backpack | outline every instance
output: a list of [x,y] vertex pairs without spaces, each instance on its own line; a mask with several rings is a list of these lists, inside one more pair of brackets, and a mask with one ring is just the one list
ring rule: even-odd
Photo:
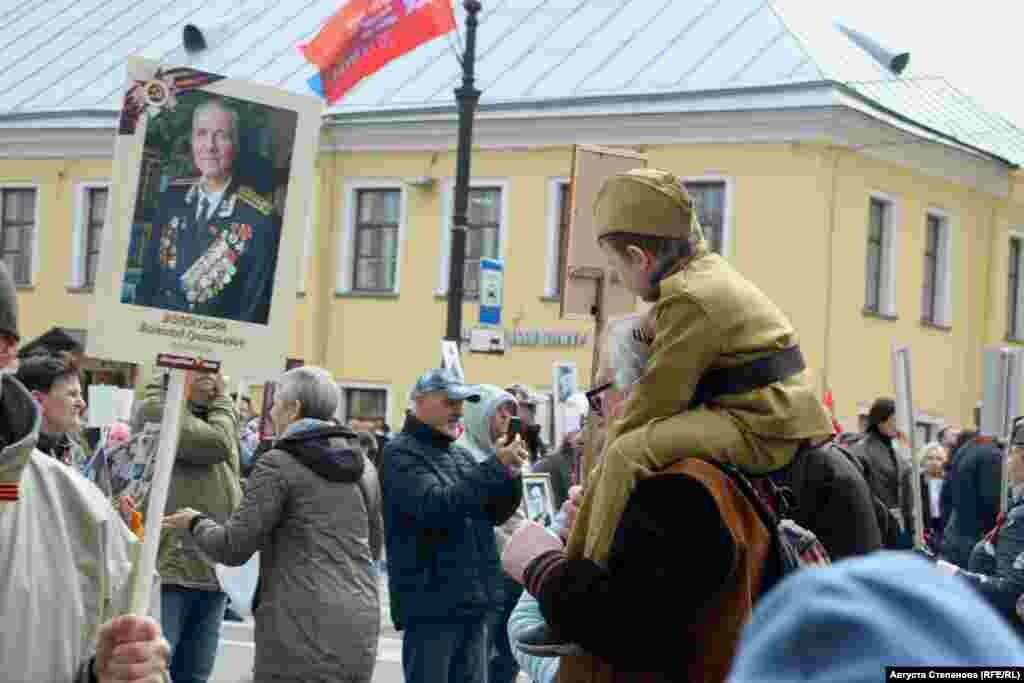
[[768,507],[762,496],[748,478],[734,465],[708,460],[730,477],[754,508],[770,535],[771,545],[760,593],[765,594],[787,575],[806,567],[831,565],[828,552],[816,535],[789,517],[790,504],[784,491],[779,490],[768,478],[761,478],[762,486],[769,489],[778,510],[778,514]]

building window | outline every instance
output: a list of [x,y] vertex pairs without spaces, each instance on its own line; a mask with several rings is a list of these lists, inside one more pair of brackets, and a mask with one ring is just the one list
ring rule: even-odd
[[1024,240],[1019,237],[1011,237],[1009,241],[1009,261],[1007,299],[1007,336],[1011,339],[1019,339],[1024,338],[1024,330],[1022,330],[1022,313],[1021,308],[1022,300],[1021,283],[1022,267],[1021,260],[1024,255]]
[[36,191],[32,189],[13,189],[7,188],[0,193],[0,230],[2,242],[2,257],[17,285],[31,285],[32,244],[35,225],[36,201]]
[[565,263],[571,212],[571,185],[567,183],[559,183],[557,188],[558,196],[557,211],[558,221],[556,228],[557,233],[555,260],[555,275],[553,284],[552,296],[559,296],[561,292],[561,281]]
[[84,275],[83,286],[89,288],[94,286],[98,268],[103,228],[109,194],[107,188],[88,188],[86,198],[87,202],[84,229]]
[[924,280],[922,294],[922,321],[929,324],[947,327],[952,324],[952,293],[951,289],[952,267],[952,232],[949,218],[939,213],[929,212],[926,221]]
[[354,242],[353,290],[364,292],[391,292],[395,290],[399,236],[401,191],[397,189],[365,189],[356,191],[356,218]]
[[464,298],[478,298],[479,290],[480,260],[484,258],[498,259],[500,251],[501,200],[501,188],[474,188],[470,189],[467,217],[467,226],[464,283]]
[[372,421],[378,421],[381,425],[387,422],[388,393],[386,389],[374,388],[364,388],[342,387],[343,399],[343,409],[342,420],[347,423],[351,420]]
[[895,315],[889,304],[892,270],[892,202],[872,196],[870,200],[865,283],[865,310],[869,313]]
[[705,238],[711,251],[722,254],[724,247],[726,185],[725,181],[692,181],[684,184],[694,204],[700,224],[704,231]]

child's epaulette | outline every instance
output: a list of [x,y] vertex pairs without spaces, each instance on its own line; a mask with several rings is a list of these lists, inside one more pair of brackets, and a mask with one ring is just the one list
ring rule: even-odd
[[274,205],[262,195],[251,188],[247,186],[242,186],[238,192],[238,196],[242,201],[251,206],[264,215],[270,215]]

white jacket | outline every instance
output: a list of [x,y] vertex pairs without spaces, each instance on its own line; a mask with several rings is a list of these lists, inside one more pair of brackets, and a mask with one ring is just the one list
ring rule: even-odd
[[[0,379],[0,422],[10,425],[9,443],[0,452],[0,483],[18,485],[18,500],[0,500],[0,610],[11,622],[0,633],[0,666],[3,680],[15,683],[34,681],[60,683],[89,681],[89,663],[94,654],[98,627],[111,618],[126,611],[129,603],[134,559],[142,547],[100,490],[73,469],[34,449],[39,427],[39,411],[25,387],[8,374]],[[158,601],[154,600],[154,614],[159,614]]]

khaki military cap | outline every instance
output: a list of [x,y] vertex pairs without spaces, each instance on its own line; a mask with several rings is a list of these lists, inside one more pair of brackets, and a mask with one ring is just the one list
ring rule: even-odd
[[695,222],[692,202],[680,179],[672,173],[656,169],[639,168],[612,176],[603,185],[594,206],[595,231],[597,240],[611,233],[622,232],[680,239],[690,239]]

